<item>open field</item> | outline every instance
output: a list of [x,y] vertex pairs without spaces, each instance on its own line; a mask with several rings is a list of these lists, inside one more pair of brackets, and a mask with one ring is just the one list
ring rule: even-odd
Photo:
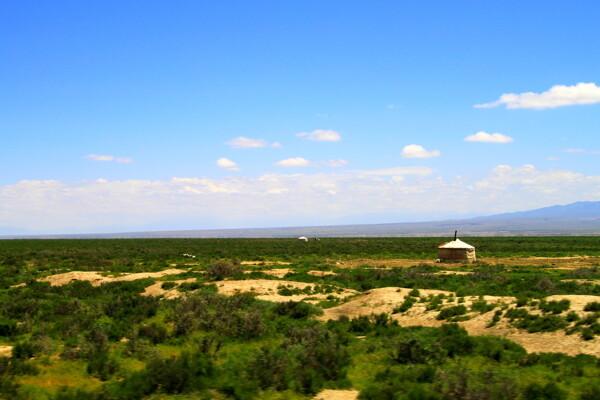
[[533,398],[600,399],[600,237],[546,237],[542,238],[465,238],[478,249],[477,264],[437,264],[435,248],[444,240],[433,238],[324,239],[305,243],[290,239],[25,240],[0,240],[0,398],[13,399],[285,399],[338,398],[342,399],[449,398],[529,399]]

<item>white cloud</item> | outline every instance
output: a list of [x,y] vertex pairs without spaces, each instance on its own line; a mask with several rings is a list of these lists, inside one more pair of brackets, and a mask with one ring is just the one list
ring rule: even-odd
[[437,150],[428,151],[422,146],[414,144],[404,146],[401,156],[405,158],[430,158],[439,156],[441,153]]
[[277,142],[275,142],[271,144],[270,147],[275,148],[281,148],[284,147],[280,144],[282,143]]
[[548,91],[541,93],[528,92],[519,94],[510,93],[501,95],[499,99],[494,102],[474,105],[475,108],[492,108],[505,104],[507,109],[516,109],[520,108],[537,109],[541,109],[554,108],[564,106],[600,103],[600,87],[592,83],[579,83],[573,86],[557,85],[551,87]]
[[551,161],[556,161],[560,159],[559,157],[554,156],[550,156],[546,158],[546,160]]
[[600,154],[600,151],[593,151],[582,149],[566,149],[562,151],[566,153],[585,154]]
[[500,143],[508,143],[513,142],[514,139],[512,137],[498,133],[488,133],[484,131],[481,131],[466,137],[463,141],[474,142]]
[[362,175],[369,175],[390,176],[413,175],[422,176],[426,176],[431,175],[434,171],[433,169],[426,167],[421,167],[417,166],[415,167],[397,167],[384,169],[374,170],[360,170],[356,172]]
[[273,164],[275,165],[283,167],[302,167],[311,166],[312,164],[311,162],[301,157],[297,157],[295,158],[291,158],[282,160],[275,163]]
[[341,140],[341,135],[337,132],[333,130],[315,130],[311,132],[301,132],[296,134],[296,136],[305,138],[309,140],[315,141],[326,142],[336,142]]
[[109,162],[114,161],[118,163],[129,163],[133,161],[133,159],[129,157],[116,157],[108,155],[102,155],[90,154],[84,157],[85,158],[90,159],[94,161],[100,161]]
[[221,168],[225,169],[229,171],[241,171],[241,170],[235,162],[229,159],[225,158],[221,158],[217,160],[216,165]]
[[224,144],[236,149],[256,148],[260,148],[268,146],[268,142],[262,139],[253,139],[241,136],[239,136],[229,141],[224,143]]
[[337,159],[335,160],[331,160],[323,162],[322,164],[329,167],[341,167],[348,164],[348,161],[343,159]]
[[[216,225],[241,226],[257,226],[257,220],[273,226],[284,226],[309,221],[326,221],[330,218],[338,218],[342,222],[347,216],[383,213],[396,216],[391,222],[399,222],[415,216],[426,218],[455,217],[465,214],[487,215],[496,213],[524,210],[584,200],[592,201],[600,200],[600,175],[586,175],[569,170],[539,169],[531,165],[515,166],[499,165],[480,179],[465,177],[458,179],[444,178],[433,174],[432,170],[424,167],[402,167],[371,171],[347,171],[341,173],[285,174],[269,174],[256,177],[230,177],[219,179],[180,177],[167,180],[92,180],[76,183],[51,180],[23,181],[8,185],[0,185],[0,219],[2,225],[37,230],[79,229],[93,231],[98,227],[105,226],[117,231],[164,221],[213,221]],[[202,229],[206,225],[199,224],[196,229]]]

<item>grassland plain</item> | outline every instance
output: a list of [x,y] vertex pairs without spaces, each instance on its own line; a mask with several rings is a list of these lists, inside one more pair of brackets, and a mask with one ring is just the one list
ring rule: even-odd
[[439,238],[327,238],[305,242],[292,239],[185,239],[0,240],[0,397],[6,399],[311,399],[319,393],[329,396],[355,396],[364,399],[600,399],[600,237],[483,238],[468,239],[477,249],[479,261],[470,265],[434,263]]

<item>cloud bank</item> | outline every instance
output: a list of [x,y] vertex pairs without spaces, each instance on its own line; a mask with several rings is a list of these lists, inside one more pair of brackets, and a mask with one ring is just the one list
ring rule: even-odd
[[499,165],[491,170],[482,179],[443,179],[430,169],[422,167],[401,167],[368,171],[347,171],[342,173],[286,174],[267,174],[256,177],[229,177],[221,179],[178,177],[167,180],[136,180],[114,181],[101,179],[76,183],[47,180],[33,181],[27,180],[0,187],[0,218],[2,225],[34,230],[69,229],[74,228],[92,230],[99,226],[110,226],[117,230],[137,225],[169,220],[211,219],[218,224],[227,222],[239,226],[245,221],[269,220],[271,224],[282,226],[289,225],[290,218],[317,221],[328,218],[381,213],[398,215],[397,222],[414,215],[430,215],[435,210],[435,218],[477,214],[481,215],[530,209],[556,204],[564,204],[581,200],[600,200],[600,175],[588,175],[566,170],[538,169],[531,165],[517,166]]
[[548,91],[541,93],[528,92],[519,94],[510,93],[501,95],[499,99],[490,103],[478,104],[473,107],[477,108],[493,108],[504,104],[507,109],[516,109],[520,108],[533,109],[543,109],[554,108],[564,106],[588,104],[600,103],[600,88],[593,83],[579,83],[573,86],[557,85],[551,87]]

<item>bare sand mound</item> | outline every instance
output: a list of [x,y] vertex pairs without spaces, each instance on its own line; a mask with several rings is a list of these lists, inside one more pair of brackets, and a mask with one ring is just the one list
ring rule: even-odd
[[12,352],[13,346],[6,346],[2,345],[1,347],[0,345],[0,357],[10,357],[12,356]]
[[[314,302],[325,299],[329,296],[333,296],[339,298],[343,298],[354,295],[358,292],[350,289],[339,289],[339,292],[325,293],[313,293],[306,288],[310,287],[314,289],[316,285],[307,283],[288,281],[259,279],[257,280],[221,281],[216,283],[219,294],[232,295],[238,293],[249,293],[256,294],[258,299],[276,302],[299,301],[309,298]],[[281,288],[286,288],[292,291],[297,290],[305,290],[309,293],[286,295],[279,294]]]
[[89,281],[94,286],[98,286],[105,283],[120,281],[129,281],[148,278],[158,278],[167,275],[173,275],[187,272],[186,270],[176,269],[169,269],[157,272],[149,272],[125,274],[117,277],[104,276],[96,271],[73,271],[65,273],[53,275],[40,279],[40,281],[49,282],[53,286],[61,286],[76,281]]
[[[487,328],[495,313],[489,312],[483,314],[473,313],[468,314],[472,319],[459,322],[469,333],[479,335],[483,334],[501,336],[519,343],[529,352],[560,352],[572,355],[583,353],[600,356],[600,338],[584,341],[578,334],[566,335],[564,331],[532,333],[517,329],[509,325],[507,321],[503,319],[494,326]],[[447,321],[436,319],[440,311],[426,310],[427,303],[416,302],[407,312],[392,314],[394,309],[403,303],[405,297],[411,289],[390,287],[370,290],[348,302],[339,306],[325,309],[323,315],[318,318],[322,320],[337,319],[342,316],[355,317],[382,313],[391,314],[391,318],[398,321],[402,326],[439,326]],[[571,301],[571,306],[570,310],[586,314],[582,311],[585,304],[594,301],[600,301],[600,296],[563,295],[549,296],[547,301],[567,299]],[[517,300],[512,297],[482,296],[487,303],[499,303],[512,304]],[[419,289],[420,295],[425,296],[442,294],[447,295],[455,293],[444,291]],[[469,296],[464,298],[463,304],[468,307],[475,301],[480,299],[476,296]],[[453,301],[444,300],[444,306],[452,306],[458,304],[455,296]]]
[[312,400],[354,400],[358,399],[359,392],[355,390],[337,390],[325,389],[316,395]]
[[311,270],[313,271],[309,271],[308,274],[319,277],[322,276],[334,275],[337,274],[331,271],[325,271]]
[[291,265],[291,263],[289,262],[275,261],[243,261],[239,264],[244,265],[271,265]]
[[[140,295],[145,296],[164,296],[165,299],[171,299],[180,297],[182,295],[181,291],[177,290],[177,286],[170,289],[163,289],[162,286],[164,282],[156,282],[156,283],[145,288],[145,291]],[[182,283],[188,283],[195,282],[197,278],[191,278],[183,280],[170,281],[168,282],[173,282],[178,285]]]
[[[574,269],[597,266],[600,264],[600,257],[582,256],[575,256],[573,257],[518,257],[496,258],[478,258],[478,263],[483,263],[493,265],[515,266],[526,265],[542,267],[551,267],[561,269]],[[453,264],[441,263],[436,263],[432,255],[432,259],[360,259],[339,261],[333,260],[328,260],[327,263],[334,264],[339,267],[346,268],[354,268],[363,265],[376,267],[391,268],[397,267],[404,268],[419,265],[429,265],[442,266],[451,268],[452,264],[458,267],[463,265],[459,263]],[[471,264],[476,266],[478,264]]]
[[250,270],[244,271],[245,273],[260,272],[261,272],[268,275],[274,276],[278,278],[283,278],[286,274],[290,272],[290,268],[281,268],[283,269],[279,269],[259,270]]

